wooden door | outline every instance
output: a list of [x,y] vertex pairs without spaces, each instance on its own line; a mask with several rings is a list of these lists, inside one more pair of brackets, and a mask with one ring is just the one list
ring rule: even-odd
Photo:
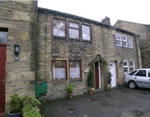
[[99,89],[99,73],[98,66],[98,62],[96,62],[95,65],[95,83],[96,89]]
[[5,69],[6,55],[6,44],[0,44],[0,115],[4,113],[5,113],[5,83],[4,85],[5,81],[4,83],[5,77]]

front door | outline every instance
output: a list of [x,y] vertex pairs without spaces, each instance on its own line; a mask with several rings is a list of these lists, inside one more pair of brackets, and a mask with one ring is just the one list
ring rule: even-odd
[[110,66],[111,80],[111,85],[112,87],[116,87],[116,70],[115,61],[111,61],[113,62],[110,62]]
[[99,89],[99,73],[98,66],[98,62],[96,62],[95,65],[95,83],[96,89]]
[[4,85],[5,81],[4,83],[5,77],[5,69],[6,55],[6,44],[0,44],[0,115],[4,113],[5,111],[5,83]]

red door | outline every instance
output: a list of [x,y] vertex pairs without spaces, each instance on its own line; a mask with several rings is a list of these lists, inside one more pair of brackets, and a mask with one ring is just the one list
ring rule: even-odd
[[95,65],[95,84],[97,89],[99,89],[99,77],[98,66],[98,62],[96,62]]
[[5,113],[5,83],[4,85],[5,81],[4,83],[5,75],[5,69],[6,55],[6,44],[0,44],[0,115]]

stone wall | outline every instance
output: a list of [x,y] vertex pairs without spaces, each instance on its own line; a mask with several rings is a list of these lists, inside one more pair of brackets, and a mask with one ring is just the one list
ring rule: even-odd
[[[38,80],[44,81],[48,81],[48,94],[44,97],[49,99],[53,98],[57,98],[66,97],[67,93],[66,88],[69,82],[73,84],[74,90],[74,95],[78,95],[82,94],[87,91],[87,85],[86,85],[87,75],[88,74],[84,73],[84,70],[95,56],[98,54],[102,55],[107,61],[109,63],[110,61],[114,61],[116,62],[117,74],[117,85],[120,86],[124,84],[123,81],[124,76],[123,69],[123,64],[119,64],[121,60],[133,60],[135,63],[135,68],[138,68],[137,51],[135,37],[133,36],[134,43],[134,47],[133,49],[129,49],[121,47],[116,47],[115,43],[115,39],[114,35],[116,31],[108,27],[95,24],[84,21],[81,22],[80,20],[72,18],[59,15],[56,15],[47,11],[43,12],[44,11],[39,10],[38,15],[38,26],[37,30],[38,34],[37,45],[37,55],[36,74],[36,78],[38,78]],[[63,19],[67,21],[72,21],[77,22],[80,24],[82,23],[87,24],[91,26],[92,37],[92,41],[86,41],[79,39],[80,40],[65,38],[54,38],[52,34],[52,25],[53,17]],[[77,81],[73,81],[69,80],[69,76],[67,80],[63,81],[54,81],[52,78],[52,71],[51,66],[52,60],[66,60],[67,62],[70,60],[81,60],[82,66],[82,79]],[[132,36],[132,35],[126,33],[124,34],[128,36]],[[68,72],[67,70],[67,75],[69,75],[69,70]],[[108,67],[109,70],[109,64],[107,67]],[[108,79],[103,79],[106,80]]]
[[[5,80],[6,94],[6,105],[10,99],[10,95],[16,93],[22,96],[25,95],[35,96],[35,84],[31,85],[30,83],[35,80],[35,72],[34,68],[35,64],[35,58],[34,54],[35,48],[36,26],[37,2],[35,1],[28,1],[24,2],[18,0],[14,1],[1,1],[0,4],[0,15],[1,13],[0,22],[0,28],[8,28],[8,38],[7,42],[6,61],[6,76]],[[14,45],[18,43],[19,44],[21,48],[20,55],[19,54],[20,60],[18,61],[14,61],[14,56],[15,58],[14,51]]]

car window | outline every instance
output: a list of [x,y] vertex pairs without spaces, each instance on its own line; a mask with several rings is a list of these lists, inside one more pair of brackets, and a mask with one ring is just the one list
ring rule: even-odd
[[133,76],[137,71],[138,70],[136,70],[130,73],[128,74]]
[[139,76],[146,77],[146,70],[139,70],[136,74],[135,76]]
[[148,70],[148,77],[150,77],[150,70]]

